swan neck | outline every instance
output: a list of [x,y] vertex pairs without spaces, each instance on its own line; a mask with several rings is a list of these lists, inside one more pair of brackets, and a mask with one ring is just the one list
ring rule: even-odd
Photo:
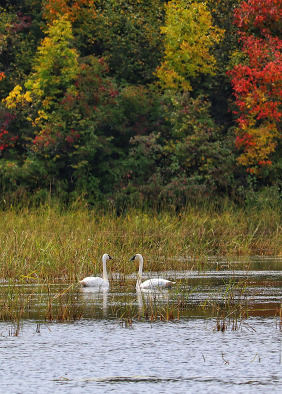
[[141,256],[139,259],[139,265],[138,278],[140,281],[140,283],[142,279],[143,265],[143,259]]
[[143,259],[140,255],[139,260],[139,270],[137,276],[136,290],[139,291],[141,290],[142,272],[143,270]]
[[107,259],[106,256],[103,256],[103,260],[102,258],[103,264],[103,279],[107,282],[108,282],[108,278],[107,271],[106,263]]
[[136,285],[136,291],[137,293],[141,293],[141,281],[138,277]]

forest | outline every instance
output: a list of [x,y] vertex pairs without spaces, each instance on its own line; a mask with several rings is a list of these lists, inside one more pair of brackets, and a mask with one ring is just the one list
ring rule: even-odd
[[97,204],[116,207],[145,205],[154,207],[171,206],[180,208],[189,203],[211,200],[222,202],[226,198],[237,204],[249,204],[261,201],[281,202],[282,188],[281,121],[282,111],[282,0],[224,0],[220,1],[158,0],[27,0],[13,1],[1,1],[0,14],[0,168],[1,207],[22,204],[41,204],[53,198],[65,204],[83,200],[90,206]]

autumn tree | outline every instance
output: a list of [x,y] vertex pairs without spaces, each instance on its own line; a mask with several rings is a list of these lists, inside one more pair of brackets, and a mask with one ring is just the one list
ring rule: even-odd
[[70,1],[62,0],[44,0],[43,5],[43,16],[49,24],[60,15],[67,15],[72,25],[75,43],[82,57],[92,55],[106,58],[110,68],[110,74],[120,80],[130,83],[138,84],[151,81],[155,78],[154,71],[158,64],[160,57],[162,41],[158,31],[162,22],[163,14],[163,2],[159,0],[141,0],[137,2],[130,0],[74,0]]
[[92,53],[91,49],[96,39],[97,23],[97,16],[96,5],[97,1],[93,0],[74,0],[70,1],[64,0],[43,0],[42,5],[43,12],[42,10],[44,20],[49,24],[53,23],[57,19],[63,16],[67,17],[72,26],[73,38],[76,47],[80,52],[82,56],[88,55]]
[[[70,132],[67,126],[63,121],[59,111],[60,103],[66,93],[74,89],[74,82],[78,73],[78,55],[76,51],[72,46],[73,35],[72,34],[71,25],[66,16],[62,16],[49,25],[46,37],[42,41],[38,49],[34,62],[34,67],[24,86],[16,85],[5,100],[6,107],[25,122],[29,122],[29,127],[25,127],[25,150],[26,148],[25,162],[32,166],[35,160],[49,159],[46,162],[42,161],[38,168],[43,167],[48,174],[47,181],[54,177],[60,168],[59,163],[61,156],[68,157],[64,153],[65,140]],[[65,165],[61,161],[61,166]]]
[[96,9],[95,0],[74,0],[70,1],[64,0],[43,0],[43,16],[45,20],[49,23],[53,22],[57,19],[62,16],[67,15],[69,20],[72,22],[81,23],[81,30],[84,26],[85,22],[89,21],[89,18],[95,18],[96,14]]
[[30,108],[28,117],[37,131],[38,135],[45,135],[47,126],[52,119],[54,113],[63,97],[65,92],[73,88],[73,84],[78,72],[77,51],[70,46],[73,38],[71,29],[71,25],[67,18],[63,16],[59,19],[49,26],[48,34],[44,39],[39,47],[35,61],[34,70],[25,84],[26,93],[22,93],[22,88],[17,85],[6,99],[7,107],[12,108],[22,101],[27,101],[32,102],[32,108]]
[[[156,201],[176,201],[180,204],[212,194],[231,193],[235,183],[257,178],[242,175],[245,166],[250,172],[266,176],[267,171],[278,178],[281,141],[281,0],[206,0],[137,0],[8,0],[1,3],[0,23],[0,186],[8,196],[11,191],[19,196],[26,192],[37,196],[56,191],[63,199],[75,199],[82,194],[92,203],[107,196],[121,201],[146,198]],[[234,118],[231,111],[227,112],[232,86],[235,97],[236,137],[237,152],[234,143]],[[234,151],[238,153],[240,166],[235,166]],[[230,21],[235,6],[235,25]],[[231,72],[226,74],[227,64]]]
[[157,74],[163,87],[177,91],[182,90],[192,90],[191,80],[199,75],[214,74],[216,60],[211,51],[212,47],[221,40],[223,34],[222,30],[213,25],[212,17],[205,3],[193,1],[174,0],[167,3],[166,8],[165,25],[160,29],[164,37],[164,44],[165,48],[163,61],[157,70]]
[[237,130],[236,145],[240,151],[238,162],[247,168],[248,172],[260,175],[263,168],[272,166],[273,159],[281,141],[282,93],[282,47],[281,32],[282,0],[250,0],[241,2],[235,12],[235,23],[239,30],[239,38],[242,50],[234,55],[235,66],[230,72],[234,91],[236,108],[234,112],[237,117],[238,126]]

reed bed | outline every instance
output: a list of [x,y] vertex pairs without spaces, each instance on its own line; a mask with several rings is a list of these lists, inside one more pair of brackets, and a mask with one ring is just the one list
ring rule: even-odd
[[151,213],[133,210],[119,216],[112,213],[102,213],[98,211],[85,209],[63,211],[48,206],[38,209],[17,211],[11,209],[0,213],[0,279],[5,280],[14,279],[27,282],[54,282],[59,281],[74,282],[89,274],[101,274],[101,255],[108,252],[114,259],[109,265],[109,271],[124,274],[136,272],[134,264],[127,262],[134,253],[143,253],[145,260],[146,271],[179,270],[205,267],[208,256],[219,256],[282,255],[282,245],[281,216],[279,210],[264,209],[264,211],[236,209],[227,209],[220,212],[210,209],[187,208],[180,213],[171,212]]

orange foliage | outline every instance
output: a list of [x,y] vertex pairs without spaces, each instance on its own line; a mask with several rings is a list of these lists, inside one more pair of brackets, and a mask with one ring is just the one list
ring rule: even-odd
[[73,22],[79,20],[84,14],[86,10],[87,14],[91,13],[94,18],[96,15],[95,1],[91,0],[78,0],[74,1],[60,0],[45,0],[43,3],[43,17],[50,23],[52,22],[60,16],[67,14],[70,21]]

